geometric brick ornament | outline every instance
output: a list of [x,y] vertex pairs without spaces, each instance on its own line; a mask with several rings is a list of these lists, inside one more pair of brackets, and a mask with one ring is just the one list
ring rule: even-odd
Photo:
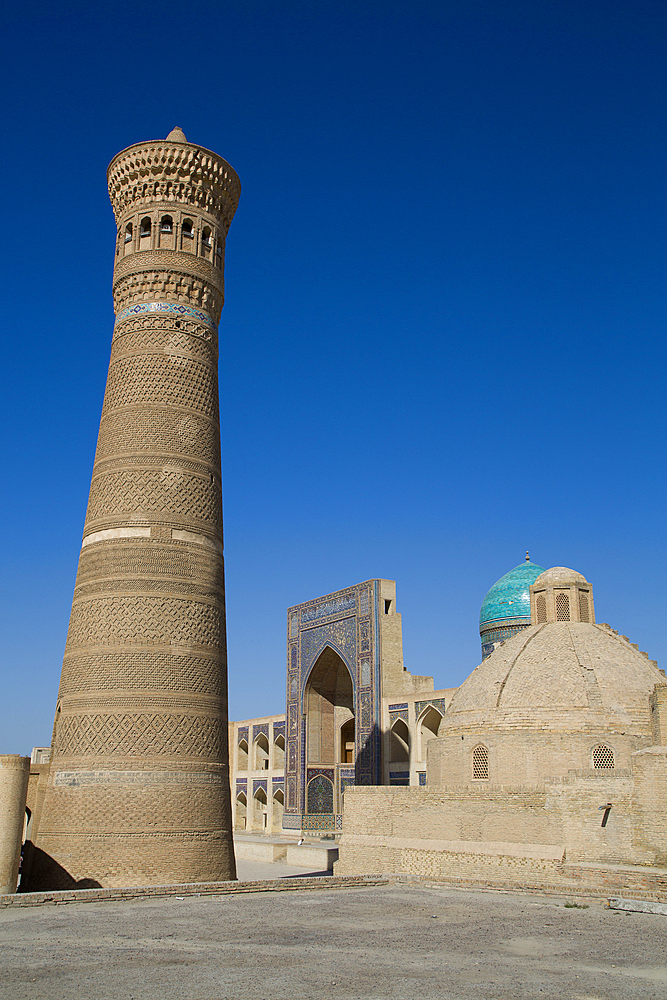
[[113,291],[116,317],[108,376],[54,724],[49,778],[36,834],[25,859],[22,890],[84,885],[123,886],[224,880],[236,877],[231,825],[227,735],[227,697],[217,330],[224,299],[223,274],[226,236],[238,202],[241,187],[235,171],[218,155],[188,142],[179,128],[165,139],[131,146],[112,159],[107,176],[117,227]]

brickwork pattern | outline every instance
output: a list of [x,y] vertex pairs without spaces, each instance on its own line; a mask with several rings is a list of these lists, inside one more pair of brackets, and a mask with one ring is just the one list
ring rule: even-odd
[[[118,228],[113,291],[116,323],[55,720],[51,771],[25,886],[33,890],[75,884],[127,885],[234,878],[227,747],[226,654],[217,363],[217,327],[223,303],[224,242],[241,190],[235,172],[221,157],[179,139],[133,145],[115,157],[109,169],[109,188]],[[116,779],[90,779],[101,768]],[[141,784],[127,775],[142,767]]]

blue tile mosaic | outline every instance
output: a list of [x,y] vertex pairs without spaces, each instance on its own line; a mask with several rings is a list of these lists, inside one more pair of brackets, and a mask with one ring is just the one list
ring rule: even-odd
[[426,772],[424,771],[419,771],[421,772],[417,772],[418,776],[419,784],[419,786],[426,786]]
[[255,795],[260,788],[266,793],[267,791],[267,779],[253,779],[253,795]]
[[337,599],[318,604],[304,609],[301,613],[301,625],[315,621],[321,618],[340,614],[347,611],[356,611],[356,601],[355,594],[353,593]]
[[135,304],[120,311],[116,317],[116,325],[129,318],[135,316],[158,313],[176,315],[193,319],[205,324],[215,331],[217,326],[211,316],[202,310],[177,303],[163,302],[145,302]]
[[507,619],[523,618],[530,624],[530,597],[529,588],[544,570],[541,566],[526,561],[511,570],[498,580],[490,589],[486,595],[481,607],[479,621],[481,626],[488,623],[501,621]]
[[333,813],[333,802],[334,786],[333,781],[322,773],[313,777],[308,781],[307,792],[307,812],[309,815],[316,814],[329,814]]

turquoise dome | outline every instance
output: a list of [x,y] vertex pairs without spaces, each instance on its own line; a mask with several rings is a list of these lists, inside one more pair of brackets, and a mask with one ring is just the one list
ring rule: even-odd
[[480,612],[480,626],[511,619],[525,619],[525,624],[530,624],[530,598],[529,587],[545,569],[529,561],[525,561],[504,575],[491,587],[483,601]]

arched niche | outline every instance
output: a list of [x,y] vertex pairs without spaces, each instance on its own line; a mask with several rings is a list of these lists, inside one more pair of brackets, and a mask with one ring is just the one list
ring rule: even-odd
[[272,823],[272,829],[274,833],[280,833],[282,830],[282,826],[284,807],[284,794],[283,789],[279,788],[274,791],[273,796]]
[[268,739],[265,734],[260,733],[254,742],[254,768],[257,770],[268,770],[269,766],[269,746]]
[[282,770],[284,767],[285,743],[285,736],[280,732],[275,738],[273,747],[274,759],[274,770]]
[[247,799],[245,793],[239,792],[236,797],[235,810],[235,828],[241,830],[245,830],[247,822]]
[[354,719],[354,692],[351,674],[344,660],[331,646],[326,646],[319,655],[309,674],[304,693],[304,712],[306,719],[307,743],[307,759],[309,764],[332,764],[341,762],[342,743],[341,734],[344,726]]
[[253,828],[257,830],[265,830],[267,825],[267,798],[265,790],[260,787],[254,792],[253,799]]
[[237,760],[237,771],[248,771],[248,741],[243,737],[238,743]]
[[427,748],[430,740],[437,737],[440,724],[442,721],[442,715],[432,706],[428,706],[419,718],[417,727],[419,739],[419,759],[426,762],[427,756]]
[[410,756],[410,737],[408,727],[403,719],[397,719],[392,726],[390,736],[390,763],[408,763]]

